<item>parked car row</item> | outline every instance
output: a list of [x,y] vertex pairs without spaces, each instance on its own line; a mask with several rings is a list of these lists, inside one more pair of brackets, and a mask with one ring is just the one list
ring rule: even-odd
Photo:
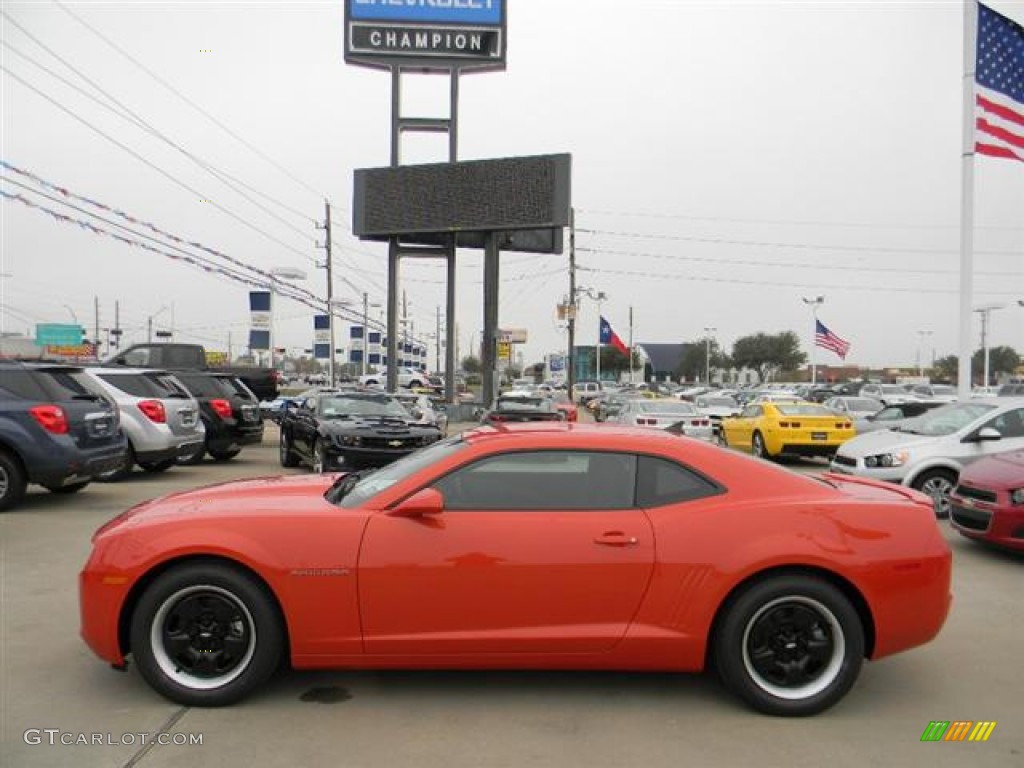
[[233,374],[190,371],[180,372],[119,366],[80,367],[57,364],[4,361],[0,363],[0,510],[11,508],[21,500],[29,484],[38,484],[55,493],[74,493],[95,480],[111,482],[128,476],[136,465],[148,472],[163,472],[178,463],[197,463],[207,453],[217,461],[234,458],[245,444],[262,441],[263,423],[254,394]]

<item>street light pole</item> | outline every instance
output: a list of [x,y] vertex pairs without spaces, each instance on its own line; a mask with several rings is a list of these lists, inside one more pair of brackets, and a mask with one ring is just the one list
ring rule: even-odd
[[929,330],[918,330],[917,333],[919,334],[920,338],[918,350],[918,376],[923,378],[924,358],[924,354],[925,338],[930,336],[934,333]]
[[983,367],[983,379],[982,386],[989,387],[990,355],[988,337],[988,328],[990,320],[990,315],[992,311],[1004,308],[1005,304],[991,304],[976,308],[974,311],[980,314],[982,323],[981,328],[981,340],[983,351],[984,362]]
[[717,331],[717,327],[703,327],[706,334],[706,375],[707,379],[706,382],[709,389],[711,385],[710,356],[710,352],[711,334]]
[[825,297],[820,295],[812,299],[804,297],[802,299],[805,304],[812,307],[813,323],[811,341],[811,355],[812,379],[811,384],[813,387],[816,383],[816,341],[818,321],[817,316],[818,307],[824,303]]

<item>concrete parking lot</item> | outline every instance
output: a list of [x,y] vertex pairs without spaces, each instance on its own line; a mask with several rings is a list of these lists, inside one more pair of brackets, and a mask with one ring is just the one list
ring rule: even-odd
[[[162,475],[135,474],[130,480],[113,485],[94,484],[72,498],[33,489],[24,506],[0,516],[0,766],[120,766],[386,766],[751,766],[1024,765],[1021,641],[1024,636],[1024,602],[1019,598],[1023,559],[977,547],[942,525],[955,554],[955,604],[944,633],[929,646],[866,666],[855,689],[834,709],[807,720],[781,720],[752,713],[726,694],[712,676],[618,673],[480,672],[284,672],[242,705],[218,710],[184,708],[164,700],[148,688],[133,669],[116,672],[94,658],[78,637],[77,574],[88,553],[90,534],[108,518],[139,501],[172,491],[235,478],[292,472],[277,465],[276,429],[268,428],[264,445],[248,448],[233,462],[174,468]],[[931,720],[997,721],[986,743],[920,743],[921,735]],[[799,464],[800,471],[819,471],[824,464]]]

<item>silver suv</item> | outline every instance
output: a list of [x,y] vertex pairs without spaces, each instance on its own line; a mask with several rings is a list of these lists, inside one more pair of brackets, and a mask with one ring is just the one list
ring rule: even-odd
[[86,372],[119,407],[122,428],[129,438],[129,451],[122,465],[102,475],[98,479],[108,481],[117,480],[129,474],[136,463],[147,472],[161,472],[173,466],[180,455],[186,455],[204,444],[205,432],[197,402],[178,379],[166,371],[117,367],[87,367]]
[[961,470],[969,464],[988,455],[1024,448],[1024,398],[979,398],[938,407],[919,416],[905,421],[895,428],[859,435],[840,446],[831,463],[831,469],[836,472],[900,483],[932,495],[938,516],[948,516],[949,505],[948,494],[956,484]]

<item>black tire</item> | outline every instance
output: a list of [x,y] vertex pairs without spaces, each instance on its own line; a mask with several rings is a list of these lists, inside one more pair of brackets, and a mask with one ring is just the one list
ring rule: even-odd
[[298,459],[295,455],[293,450],[291,438],[283,428],[280,432],[279,449],[279,459],[282,467],[296,467],[299,463]]
[[933,501],[933,506],[937,518],[949,518],[950,508],[949,494],[957,484],[958,476],[954,471],[947,469],[932,469],[923,473],[914,480],[912,487],[917,490],[930,496]]
[[133,448],[129,445],[128,450],[123,460],[121,465],[114,469],[96,476],[94,480],[101,482],[116,482],[130,475],[135,465],[135,456]]
[[[169,699],[185,706],[223,706],[237,702],[269,678],[279,664],[284,648],[283,625],[274,600],[264,587],[250,576],[230,566],[218,563],[198,562],[180,565],[160,575],[144,591],[131,617],[130,634],[131,649],[141,675],[154,689]],[[202,621],[201,632],[196,626]]]
[[197,465],[201,463],[206,453],[206,449],[205,444],[199,444],[189,453],[179,455],[176,460],[177,464],[186,466],[193,465]]
[[240,454],[241,450],[240,448],[235,448],[222,451],[210,451],[209,453],[214,460],[220,462],[228,461],[234,458]]
[[760,432],[754,431],[752,438],[751,451],[753,455],[759,458],[770,460],[773,458],[767,451],[763,437]]
[[327,471],[327,458],[323,440],[318,438],[314,441],[312,453],[312,462],[311,467],[313,472],[317,474],[321,474]]
[[21,501],[25,494],[27,486],[27,477],[19,459],[7,451],[0,451],[0,512],[14,507]]
[[712,640],[715,663],[726,687],[756,710],[775,716],[806,716],[818,713],[834,705],[848,692],[857,679],[864,658],[864,630],[858,613],[847,597],[830,583],[814,576],[793,574],[776,576],[754,583],[731,600]]
[[151,461],[139,462],[139,466],[145,471],[149,473],[160,473],[165,471],[174,466],[177,462],[177,458],[172,458],[158,461]]
[[92,480],[88,480],[72,484],[60,486],[52,485],[44,485],[45,488],[52,493],[64,495],[74,494],[88,486]]
[[726,436],[725,431],[719,427],[714,433],[714,442],[718,445],[724,448],[728,448],[729,446]]

